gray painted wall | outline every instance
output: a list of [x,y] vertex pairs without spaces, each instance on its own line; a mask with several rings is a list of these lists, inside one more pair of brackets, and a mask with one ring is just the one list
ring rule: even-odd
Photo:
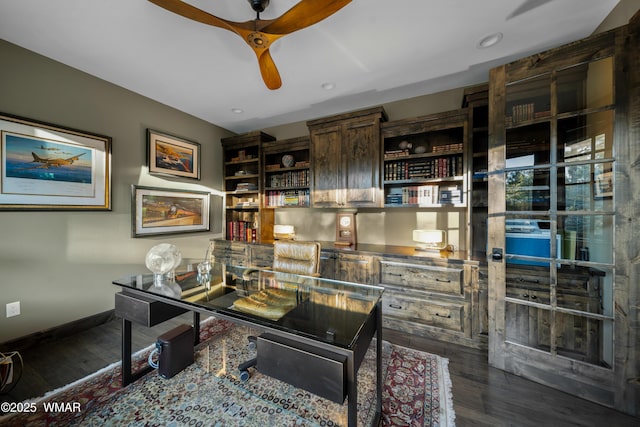
[[[145,273],[144,258],[149,248],[162,241],[177,244],[185,258],[203,258],[210,238],[222,235],[222,205],[219,197],[212,197],[211,232],[136,238],[131,238],[131,185],[200,190],[222,190],[220,138],[232,133],[184,113],[6,42],[0,40],[0,112],[112,137],[112,212],[18,212],[0,211],[0,343],[111,309],[117,287],[111,284],[112,279],[132,273]],[[199,142],[202,148],[201,180],[165,179],[149,175],[146,166],[146,128],[152,128]],[[22,315],[5,318],[5,304],[20,300]]]

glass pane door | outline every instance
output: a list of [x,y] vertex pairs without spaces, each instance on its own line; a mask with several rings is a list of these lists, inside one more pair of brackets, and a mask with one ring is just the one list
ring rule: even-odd
[[532,349],[552,357],[559,356],[599,366],[609,367],[613,365],[613,272],[614,204],[613,196],[615,163],[613,149],[614,100],[613,95],[613,59],[607,58],[545,73],[506,85],[504,166],[505,306],[505,342]]

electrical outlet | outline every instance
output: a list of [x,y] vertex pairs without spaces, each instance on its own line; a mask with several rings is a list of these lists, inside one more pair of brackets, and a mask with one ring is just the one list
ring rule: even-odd
[[20,301],[15,301],[17,302],[7,303],[6,306],[6,318],[15,316],[20,315]]

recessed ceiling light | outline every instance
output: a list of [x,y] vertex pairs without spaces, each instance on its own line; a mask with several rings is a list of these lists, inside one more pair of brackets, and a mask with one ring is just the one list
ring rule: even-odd
[[231,111],[236,114],[240,114],[244,112],[244,110],[240,108],[232,108]]
[[331,82],[327,82],[325,83],[324,83],[320,86],[325,90],[331,90],[335,88],[335,83]]
[[502,40],[503,36],[504,35],[500,32],[496,32],[498,33],[491,34],[485,37],[478,42],[477,47],[478,49],[488,48],[497,44]]

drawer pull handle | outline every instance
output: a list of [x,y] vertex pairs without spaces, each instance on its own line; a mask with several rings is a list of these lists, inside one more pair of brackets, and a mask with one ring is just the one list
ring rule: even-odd
[[442,279],[436,278],[435,280],[438,282],[450,283],[452,281],[449,279]]
[[451,315],[443,315],[439,313],[435,313],[435,314],[437,317],[446,318],[451,318]]
[[537,296],[533,295],[531,297],[532,300],[536,300],[537,298]]
[[537,279],[525,279],[521,277],[520,277],[516,279],[518,282],[525,283],[533,283],[537,284],[541,282]]
[[389,304],[389,307],[395,309],[402,309],[402,306],[401,305],[393,304]]
[[527,298],[530,296],[527,294],[523,294],[522,296],[523,298]]
[[400,273],[394,273],[388,272],[390,273],[386,273],[391,276],[402,277],[402,274]]

